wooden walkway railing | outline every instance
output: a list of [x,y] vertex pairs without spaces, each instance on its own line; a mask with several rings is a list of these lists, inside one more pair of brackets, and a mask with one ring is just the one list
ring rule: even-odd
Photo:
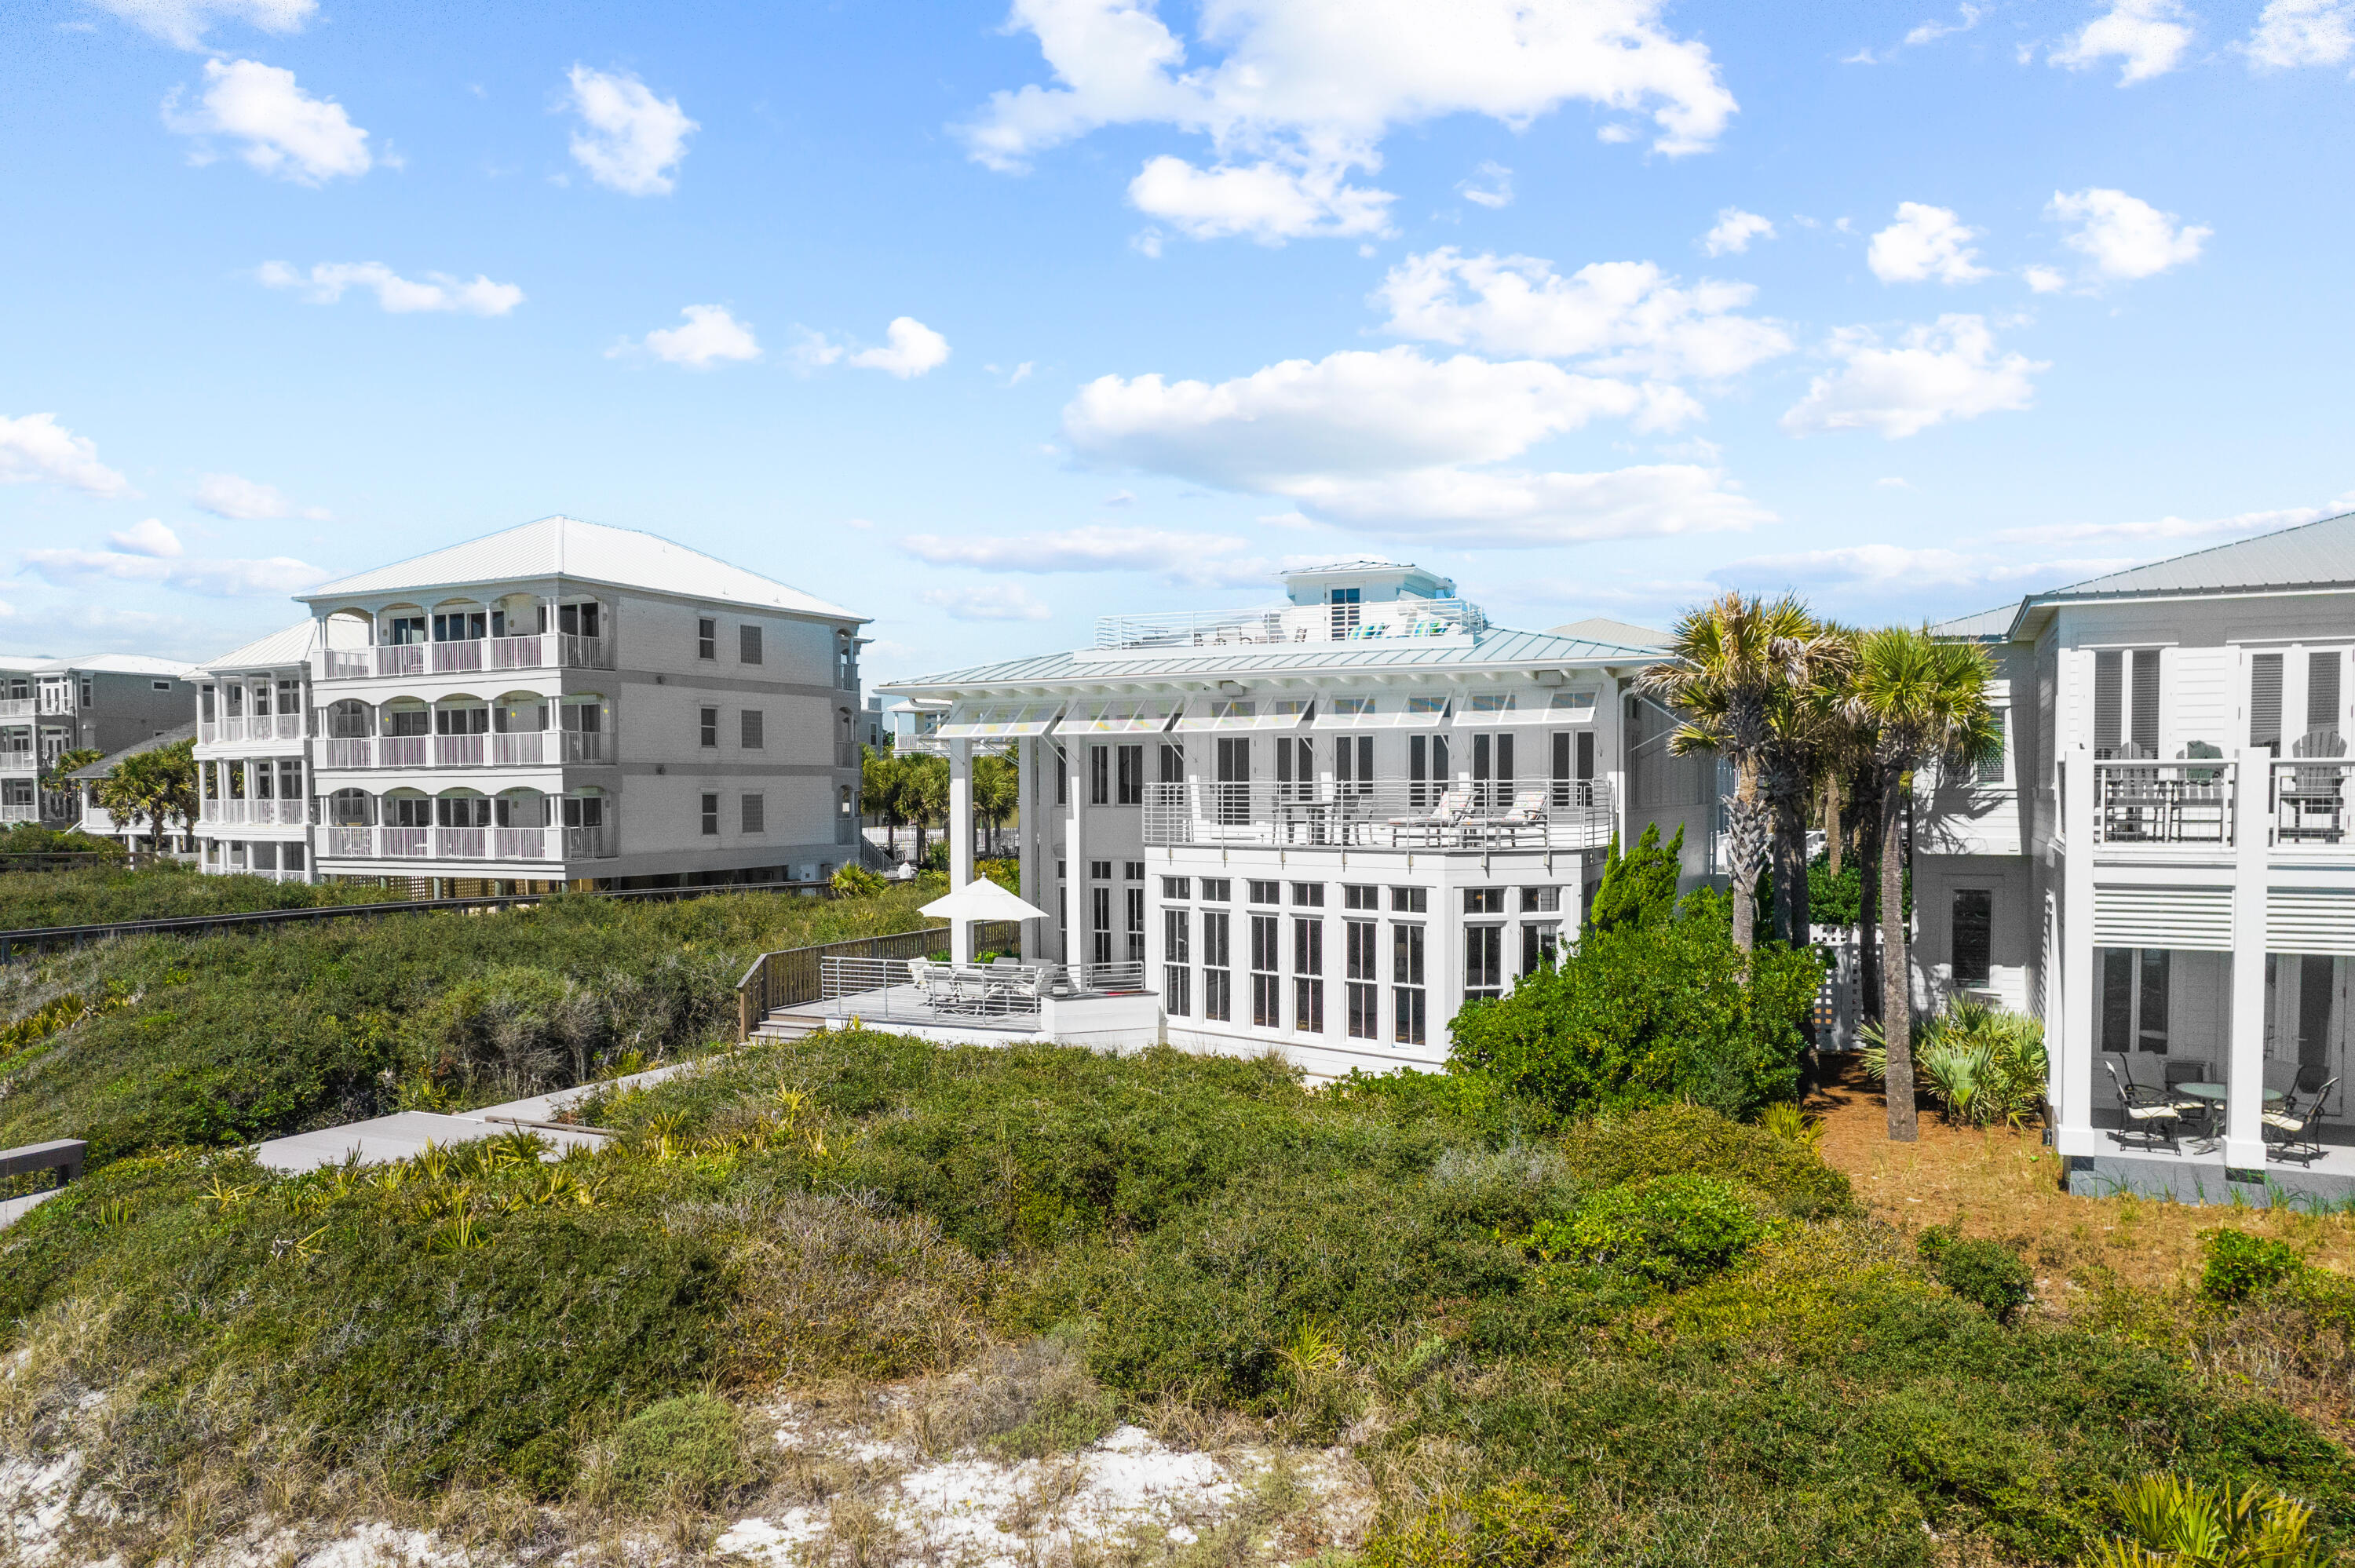
[[[949,927],[942,923],[904,932],[764,953],[755,959],[739,983],[739,1042],[748,1040],[760,1022],[773,1010],[821,999],[821,959],[828,957],[886,959],[920,959],[948,947]],[[976,948],[1013,948],[1019,943],[1019,922],[985,923],[976,930]]]

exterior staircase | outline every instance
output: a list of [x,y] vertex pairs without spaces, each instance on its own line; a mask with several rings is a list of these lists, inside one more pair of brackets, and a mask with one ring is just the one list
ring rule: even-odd
[[818,1017],[781,1009],[770,1012],[751,1033],[751,1039],[792,1044],[825,1028],[825,1021]]

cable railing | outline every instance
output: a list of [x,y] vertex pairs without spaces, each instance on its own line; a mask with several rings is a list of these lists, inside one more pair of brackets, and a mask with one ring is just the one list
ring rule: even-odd
[[1237,844],[1466,853],[1529,849],[1588,849],[1606,844],[1614,824],[1609,785],[1600,779],[1533,780],[1243,782],[1147,784],[1144,810],[1144,841],[1147,845]]
[[1364,605],[1287,605],[1244,610],[1222,610],[1100,617],[1096,625],[1095,648],[1150,648],[1473,639],[1487,629],[1485,615],[1476,606],[1457,599],[1403,599],[1393,602]]
[[962,966],[919,957],[826,956],[819,958],[819,1004],[828,1018],[868,1022],[960,1022],[987,1026],[1035,1027],[1047,1001],[1053,999],[1142,993],[1146,989],[1143,962],[1066,965],[1052,961],[1004,958]]

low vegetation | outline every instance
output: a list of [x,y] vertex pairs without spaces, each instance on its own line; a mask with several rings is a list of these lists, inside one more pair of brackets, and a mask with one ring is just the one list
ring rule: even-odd
[[[2254,1497],[2256,1524],[2336,1544],[2355,1529],[2355,1461],[2316,1425],[2137,1330],[2123,1306],[2104,1324],[2016,1300],[2021,1261],[1982,1236],[1918,1240],[1867,1213],[1806,1141],[1676,1103],[1575,1119],[1480,1074],[1359,1079],[1312,1091],[1276,1062],[1029,1046],[983,1052],[859,1032],[736,1051],[652,1089],[601,1092],[587,1112],[618,1144],[548,1163],[521,1137],[380,1169],[274,1178],[236,1155],[162,1150],[116,1160],[0,1236],[0,1443],[17,1452],[77,1451],[120,1514],[83,1516],[82,1553],[190,1552],[257,1515],[433,1506],[489,1520],[538,1499],[533,1531],[587,1509],[747,1510],[792,1479],[748,1413],[768,1401],[915,1379],[904,1407],[937,1447],[1019,1454],[1069,1450],[1127,1419],[1177,1438],[1212,1432],[1353,1454],[1379,1500],[1358,1550],[1369,1568],[1537,1568],[1545,1563],[2068,1563],[2143,1537],[2145,1477],[2173,1476],[2200,1499]],[[2304,1255],[2242,1257],[2217,1242],[2218,1281],[2195,1299],[2214,1324],[2291,1309],[2347,1328],[2336,1276]]]
[[183,937],[136,937],[51,955],[0,971],[0,1148],[62,1136],[89,1139],[95,1162],[160,1149],[233,1144],[404,1108],[451,1108],[512,1098],[734,1038],[736,980],[757,952],[924,926],[921,890],[895,887],[864,899],[816,900],[762,894],[719,895],[671,902],[564,898],[496,912],[408,914]]
[[0,931],[159,918],[396,901],[405,895],[376,887],[286,883],[254,875],[208,875],[174,863],[149,863],[133,870],[118,854],[99,856],[92,866],[0,873]]

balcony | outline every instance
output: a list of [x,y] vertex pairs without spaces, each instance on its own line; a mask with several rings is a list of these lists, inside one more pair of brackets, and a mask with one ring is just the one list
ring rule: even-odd
[[35,716],[37,704],[34,698],[17,698],[0,699],[0,722],[28,720]]
[[299,825],[308,822],[309,801],[298,799],[267,800],[215,799],[203,800],[198,818],[199,826],[233,825]]
[[401,827],[333,825],[326,828],[323,854],[335,859],[389,860],[448,860],[540,863],[613,858],[618,852],[617,826],[610,822],[597,826],[517,828],[484,827]]
[[324,738],[318,764],[322,768],[345,769],[609,765],[616,753],[612,735],[604,731],[504,731],[456,736],[392,736]]
[[2269,786],[2272,844],[2287,849],[2330,849],[2346,843],[2350,776],[2355,778],[2355,762],[2329,758],[2271,763]]
[[2098,761],[2093,763],[2096,809],[2094,837],[2097,844],[2178,845],[2227,848],[2234,842],[2237,762],[2218,759],[2188,762]]
[[37,774],[39,770],[37,754],[29,750],[0,751],[0,774],[30,777]]
[[1149,845],[1251,845],[1466,853],[1529,850],[1586,850],[1604,847],[1614,827],[1610,788],[1599,780],[1542,780],[1518,785],[1507,781],[1449,786],[1408,781],[1290,783],[1264,782],[1147,785],[1144,807],[1144,842]]
[[337,680],[390,676],[461,674],[485,671],[521,671],[562,668],[609,670],[614,668],[612,639],[552,632],[527,636],[384,645],[357,650],[329,651],[323,655],[322,680]]
[[214,721],[199,721],[197,739],[203,744],[233,744],[303,738],[305,733],[304,716],[298,713],[226,717]]
[[0,822],[37,822],[41,820],[40,808],[37,802],[28,801],[0,802]]
[[1347,642],[1352,643],[1472,640],[1487,630],[1486,617],[1476,606],[1457,599],[1404,599],[1365,605],[1289,605],[1255,609],[1103,617],[1097,620],[1095,649],[1163,650],[1178,648]]

